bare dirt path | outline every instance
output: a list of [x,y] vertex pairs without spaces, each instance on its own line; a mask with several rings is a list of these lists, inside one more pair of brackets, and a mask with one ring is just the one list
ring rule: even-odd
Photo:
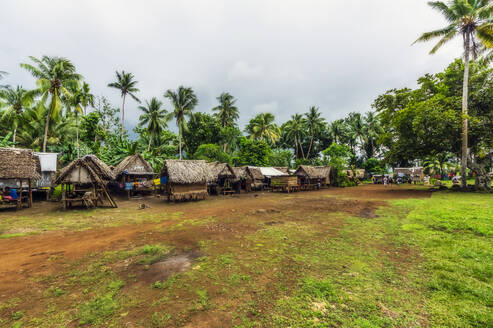
[[[290,194],[270,193],[253,193],[230,197],[211,197],[208,201],[174,204],[168,204],[162,200],[148,199],[142,202],[149,204],[150,208],[143,210],[150,214],[177,212],[184,213],[180,218],[156,223],[126,225],[112,228],[94,228],[81,232],[65,231],[57,231],[17,238],[0,239],[0,301],[9,297],[28,286],[27,282],[35,277],[53,273],[60,269],[63,264],[56,259],[72,260],[82,257],[92,252],[120,249],[132,245],[141,245],[152,241],[152,232],[183,220],[213,216],[219,219],[250,214],[254,214],[268,220],[270,211],[292,210],[304,212],[315,209],[333,212],[345,212],[357,216],[371,218],[376,208],[385,204],[385,200],[393,199],[430,197],[431,193],[424,190],[412,190],[399,187],[384,187],[380,185],[366,185],[361,187],[343,189],[333,188],[326,190]],[[228,229],[240,232],[241,227],[217,226],[215,231],[209,227],[178,232],[169,236],[169,242],[178,246],[189,246],[207,234],[219,235]],[[21,211],[10,215],[35,215],[59,209],[50,203],[32,210]],[[137,209],[138,201],[121,201],[118,206],[129,210],[127,215],[132,215],[132,211],[142,213]]]

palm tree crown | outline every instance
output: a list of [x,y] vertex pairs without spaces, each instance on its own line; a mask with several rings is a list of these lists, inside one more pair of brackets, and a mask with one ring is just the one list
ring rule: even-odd
[[275,119],[274,115],[270,113],[262,113],[259,114],[251,120],[246,129],[252,139],[263,139],[273,143],[280,138],[280,130],[278,126],[274,123]]
[[164,97],[168,98],[171,102],[174,108],[173,115],[176,120],[177,125],[179,129],[179,153],[180,159],[182,159],[182,132],[187,129],[186,119],[192,112],[195,107],[198,103],[198,99],[191,87],[179,86],[176,91],[172,90],[167,90],[164,95]]
[[19,86],[18,85],[15,89],[8,85],[0,88],[0,109],[3,109],[0,116],[0,121],[6,121],[10,123],[13,129],[13,137],[12,141],[15,145],[16,139],[16,135],[20,120],[23,114],[25,108],[29,107],[33,102],[36,91],[28,91]]
[[139,82],[134,80],[134,74],[127,72],[123,71],[121,73],[116,70],[116,81],[108,84],[108,87],[116,88],[116,89],[120,90],[122,99],[122,108],[121,131],[121,136],[123,139],[124,133],[124,123],[125,113],[124,109],[125,105],[125,100],[127,95],[131,96],[134,100],[140,103],[140,101],[135,95],[139,90],[135,85]]
[[139,108],[143,113],[139,119],[139,124],[142,126],[147,125],[147,129],[149,136],[148,147],[148,151],[150,151],[151,143],[155,137],[159,135],[167,125],[170,118],[167,111],[162,107],[163,103],[156,98],[154,96],[150,101],[146,101],[145,106],[139,106]]
[[300,146],[303,158],[304,158],[304,152],[302,146],[301,141],[305,135],[305,120],[302,115],[297,113],[291,116],[291,120],[288,121],[284,126],[284,130],[286,131],[286,135],[287,139],[293,141],[295,145],[295,155],[296,159],[299,158],[299,152],[298,143]]
[[21,66],[30,72],[37,80],[38,89],[37,90],[41,97],[39,105],[44,111],[46,102],[49,96],[50,100],[46,113],[43,144],[43,151],[45,153],[48,136],[48,132],[51,119],[56,119],[60,113],[62,106],[61,94],[65,95],[66,97],[70,97],[69,89],[75,85],[82,79],[81,75],[76,73],[75,66],[67,59],[60,57],[54,57],[44,56],[40,59],[31,56],[30,58],[36,65],[22,63]]
[[308,112],[305,114],[306,118],[306,123],[308,130],[310,134],[310,144],[307,153],[307,158],[309,155],[312,147],[315,134],[319,132],[324,129],[326,122],[325,124],[325,119],[320,117],[321,113],[319,112],[319,108],[313,106],[311,107],[310,107]]
[[216,98],[220,104],[211,110],[218,112],[216,114],[220,122],[222,127],[232,127],[235,125],[235,121],[239,119],[239,109],[235,106],[236,100],[233,96],[226,92],[223,92],[220,96]]

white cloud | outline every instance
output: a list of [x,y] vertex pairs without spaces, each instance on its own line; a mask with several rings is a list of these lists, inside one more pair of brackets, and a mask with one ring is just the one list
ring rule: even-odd
[[253,107],[253,111],[258,114],[258,113],[262,113],[267,112],[274,114],[278,112],[279,108],[279,105],[277,101],[273,101],[269,102],[256,105]]
[[241,60],[240,61],[236,61],[228,73],[228,77],[230,80],[234,80],[253,79],[260,78],[263,73],[262,67],[258,66],[251,65],[245,61]]

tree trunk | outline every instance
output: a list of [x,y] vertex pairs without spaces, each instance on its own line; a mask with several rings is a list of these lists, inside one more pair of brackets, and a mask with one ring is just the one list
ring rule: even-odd
[[152,139],[150,135],[149,137],[148,147],[147,151],[149,152],[151,147],[151,141]]
[[179,159],[182,160],[182,128],[180,123],[179,128]]
[[224,143],[223,146],[223,151],[226,152],[227,148],[227,143]]
[[470,33],[466,32],[464,48],[465,48],[464,65],[463,87],[462,104],[462,131],[461,162],[461,185],[464,190],[467,186],[467,180],[466,171],[467,167],[468,145],[468,122],[467,118],[468,110],[468,89],[469,67],[470,43]]
[[50,110],[47,114],[45,123],[44,134],[43,144],[42,151],[45,152],[46,152],[46,148],[47,140],[49,125],[51,111]]
[[122,141],[124,137],[124,118],[125,118],[124,114],[124,110],[126,94],[123,94],[122,109],[122,114],[121,131],[121,137]]
[[80,158],[80,156],[79,149],[80,151],[79,142],[79,132],[78,115],[76,111],[76,140],[77,154],[77,158]]
[[487,168],[489,163],[491,163],[492,158],[491,154],[482,158],[477,157],[475,161],[471,158],[469,161],[469,165],[471,169],[475,172],[475,189],[481,191],[491,191],[491,179],[489,176],[489,171],[485,168]]
[[295,137],[295,158],[298,159],[298,144],[297,137]]
[[16,132],[17,128],[15,126],[13,133],[13,142],[15,148],[16,136]]
[[310,138],[310,143],[309,148],[307,152],[307,157],[309,157],[309,156],[312,146],[314,135],[312,134]]
[[301,143],[300,141],[299,143],[303,159],[306,159],[305,156],[302,144]]

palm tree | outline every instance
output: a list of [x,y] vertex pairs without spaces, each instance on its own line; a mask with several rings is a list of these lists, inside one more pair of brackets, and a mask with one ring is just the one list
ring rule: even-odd
[[[8,73],[4,71],[0,71],[0,79],[1,81],[4,77],[4,76],[8,74]],[[1,84],[0,87],[3,87]]]
[[295,155],[296,159],[299,158],[299,152],[298,143],[299,145],[304,159],[305,157],[301,141],[304,136],[305,132],[305,121],[301,114],[296,114],[291,116],[291,120],[288,121],[284,126],[286,133],[286,137],[294,141],[295,147]]
[[456,36],[461,36],[463,40],[464,56],[464,70],[462,100],[462,130],[461,165],[462,187],[466,188],[466,175],[468,144],[468,122],[467,118],[468,110],[468,85],[470,57],[475,58],[479,52],[485,47],[489,48],[493,46],[493,18],[492,20],[493,6],[490,0],[453,0],[446,4],[441,1],[434,1],[428,3],[432,8],[438,10],[443,14],[449,25],[443,28],[422,34],[415,42],[423,42],[437,38],[441,38],[429,53],[433,54],[441,47]]
[[269,113],[263,113],[259,114],[251,120],[246,129],[249,134],[251,139],[262,139],[266,140],[271,143],[273,143],[280,138],[280,130],[278,126],[274,122],[275,118],[273,114]]
[[[40,94],[41,98],[38,105],[46,112],[45,121],[43,143],[42,151],[45,152],[47,141],[50,121],[57,118],[62,108],[62,101],[61,96],[63,93],[66,97],[70,97],[70,93],[68,90],[80,81],[82,76],[76,73],[74,65],[67,59],[59,57],[54,57],[44,56],[40,59],[31,56],[30,59],[37,65],[35,66],[30,64],[22,63],[21,66],[30,72],[37,80],[38,88],[36,92]],[[49,96],[50,99],[48,108],[44,107]]]
[[18,129],[20,121],[25,109],[29,107],[33,102],[36,91],[28,91],[19,86],[18,85],[15,89],[10,86],[6,86],[0,89],[0,109],[3,109],[0,119],[2,121],[9,121],[13,129],[12,141],[14,145],[16,142],[17,129]]
[[136,97],[134,93],[138,92],[140,90],[135,85],[139,82],[134,80],[134,76],[132,73],[128,73],[122,70],[121,73],[116,70],[116,81],[108,84],[108,87],[119,89],[121,91],[122,103],[121,126],[121,137],[123,140],[124,134],[124,121],[125,109],[124,111],[125,104],[125,100],[127,95],[131,96],[134,100],[140,103],[140,100]]
[[315,134],[316,134],[323,130],[325,123],[325,119],[320,117],[321,113],[320,113],[318,108],[314,106],[313,106],[309,108],[309,111],[304,115],[306,116],[306,120],[305,120],[310,136],[310,142],[309,147],[307,152],[307,156],[308,158],[312,147]]
[[156,98],[154,96],[150,101],[146,101],[146,106],[139,106],[139,108],[143,113],[139,119],[139,124],[142,126],[147,125],[147,129],[149,136],[148,147],[147,151],[150,151],[151,147],[151,142],[155,136],[159,135],[166,126],[170,118],[168,112],[162,107],[163,103]]
[[171,90],[167,90],[164,95],[164,97],[169,98],[174,108],[173,116],[175,117],[177,125],[179,129],[179,154],[181,160],[182,158],[182,135],[183,131],[187,129],[186,119],[192,112],[195,107],[198,103],[198,99],[194,92],[192,88],[189,87],[179,86],[176,91]]
[[376,141],[382,132],[383,134],[383,129],[380,123],[378,116],[373,112],[370,111],[365,114],[363,121],[363,132],[364,138],[368,144],[369,142],[371,147],[372,156],[375,156],[376,149]]
[[339,119],[334,121],[328,125],[328,129],[330,132],[331,137],[334,141],[335,143],[339,143],[344,136],[346,131],[345,126],[344,120],[343,119]]
[[76,142],[77,158],[81,157],[80,156],[79,151],[79,127],[78,118],[79,114],[85,115],[87,106],[94,106],[94,95],[91,94],[89,85],[84,81],[80,87],[79,84],[75,85],[71,91],[71,96],[69,97],[67,102],[69,110],[73,108],[75,113],[76,125]]
[[[217,112],[216,116],[219,118],[220,123],[223,128],[230,127],[235,127],[235,122],[239,117],[239,109],[235,106],[236,100],[233,96],[226,92],[223,92],[220,96],[216,98],[219,102],[219,105],[213,108],[212,110]],[[226,152],[227,147],[228,143],[224,143],[223,147],[223,151]]]

